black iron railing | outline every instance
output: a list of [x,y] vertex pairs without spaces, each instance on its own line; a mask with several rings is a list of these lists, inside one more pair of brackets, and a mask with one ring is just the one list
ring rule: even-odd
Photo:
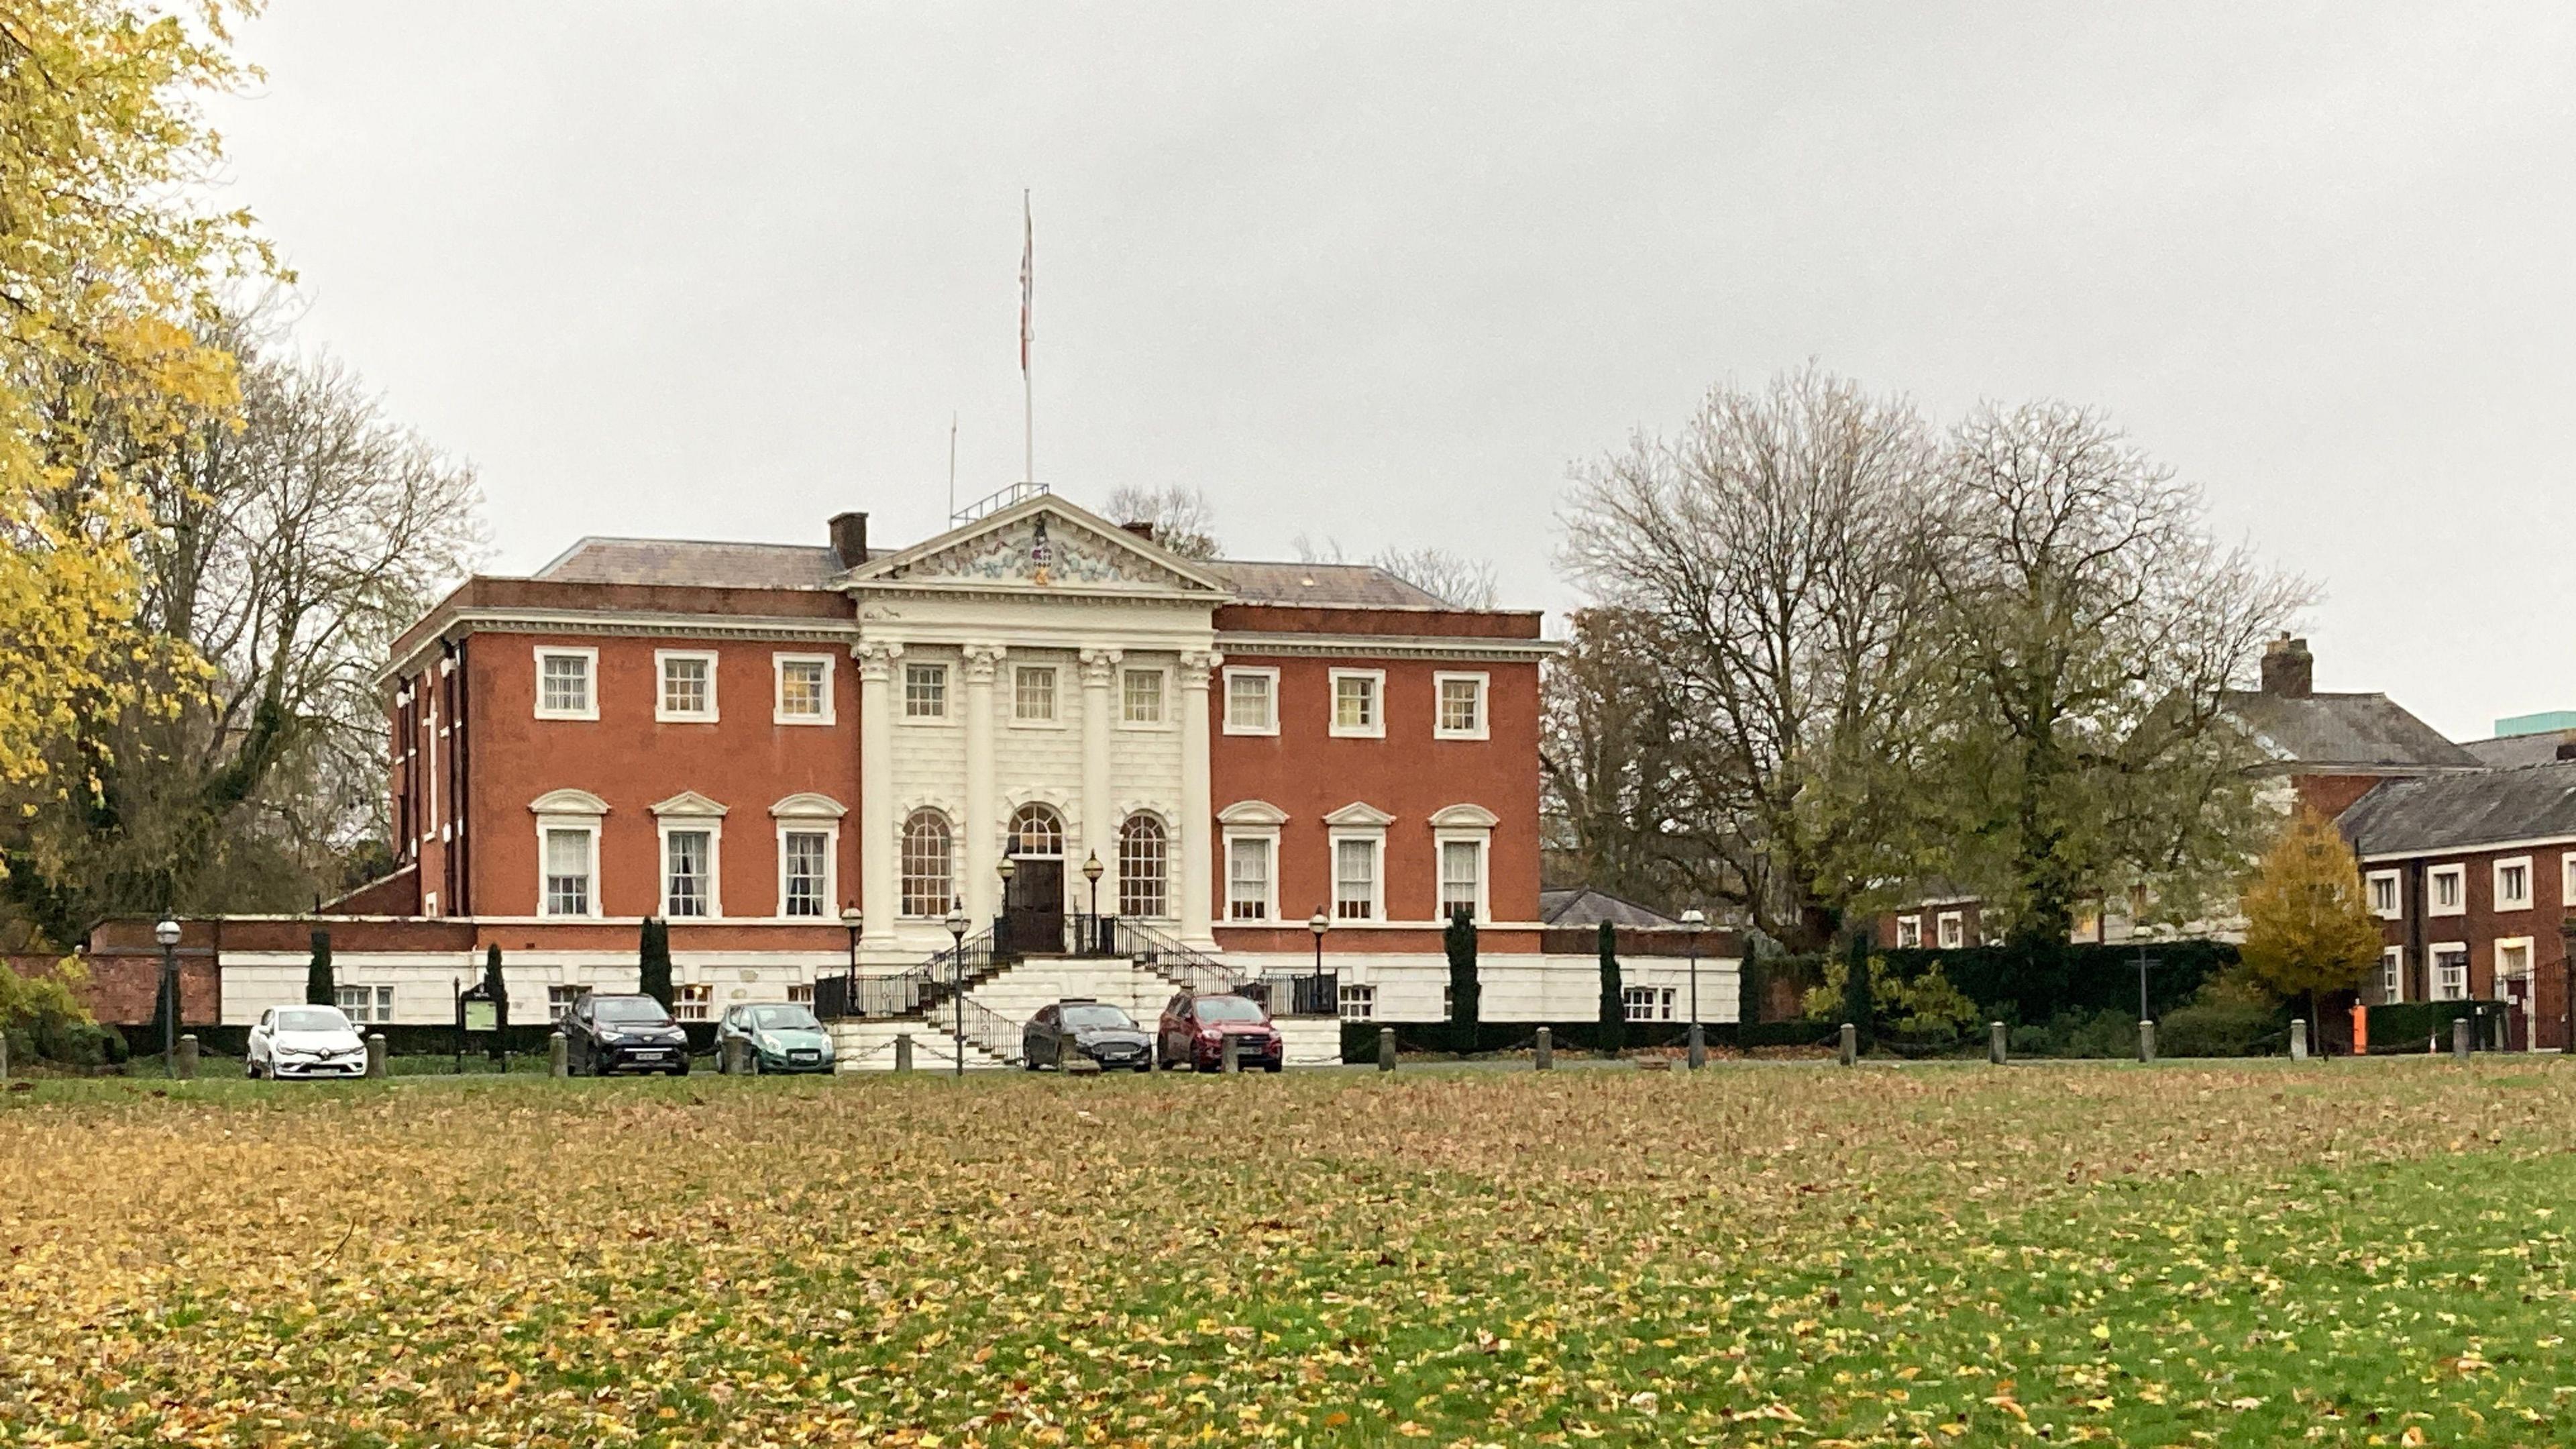
[[925,1019],[939,1029],[957,1033],[1005,1064],[1014,1064],[1022,1059],[1025,1023],[1012,1021],[982,1005],[970,996],[959,996],[940,1006]]
[[1066,918],[1065,951],[1076,956],[1126,959],[1193,993],[1239,991],[1247,981],[1247,974],[1158,930],[1127,917],[1070,913]]
[[994,933],[987,930],[900,973],[868,974],[852,971],[817,977],[813,1011],[823,1020],[918,1016],[951,998],[961,983],[969,989],[1009,961],[995,950]]
[[1274,1016],[1305,1017],[1330,1017],[1339,1015],[1338,972],[1327,971],[1318,973],[1271,973],[1245,985],[1242,993],[1262,1001]]

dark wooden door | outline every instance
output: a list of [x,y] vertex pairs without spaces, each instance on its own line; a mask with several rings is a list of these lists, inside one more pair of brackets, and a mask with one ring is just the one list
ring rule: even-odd
[[2518,1052],[2530,1051],[2533,1047],[2530,1037],[2532,978],[2528,973],[2503,979],[2506,1019],[2506,1050]]
[[1064,914],[1063,861],[1059,858],[1015,857],[1015,871],[1010,881],[1006,903],[1006,929],[1012,949],[1024,953],[1051,953],[1063,951]]

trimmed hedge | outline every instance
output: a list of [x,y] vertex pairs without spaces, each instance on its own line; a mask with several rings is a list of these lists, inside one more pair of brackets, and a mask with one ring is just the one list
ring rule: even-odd
[[[1474,1024],[1347,1021],[1342,1022],[1342,1060],[1347,1063],[1375,1062],[1381,1028],[1394,1028],[1400,1053],[1473,1056],[1528,1050],[1540,1025],[1549,1026],[1556,1046],[1567,1050],[1602,1051],[1625,1047],[1680,1047],[1687,1043],[1688,1024],[1671,1022],[1627,1022],[1608,1032],[1599,1022],[1482,1022]],[[1743,1029],[1732,1023],[1703,1023],[1705,1040],[1712,1049],[1831,1044],[1835,1029],[1802,1022],[1759,1024]]]
[[[2133,1025],[2137,1008],[2139,947],[2084,944],[2059,947],[1986,946],[1960,949],[1894,948],[1878,951],[1898,977],[1909,981],[1938,965],[1953,985],[1975,1002],[1983,1016],[2016,1024],[2040,1024],[2065,1016],[2116,1010],[2127,1012]],[[2159,1018],[2188,1004],[2206,981],[2238,960],[2237,947],[2227,942],[2187,940],[2146,944],[2145,953],[2156,963],[2148,972],[2148,1011]]]
[[2505,1004],[2491,1001],[2445,1001],[2378,1005],[2367,1008],[2367,1051],[2374,1055],[2451,1051],[2451,1021],[2461,1017],[2473,1018],[2472,1037],[2473,1049],[2486,1050]]

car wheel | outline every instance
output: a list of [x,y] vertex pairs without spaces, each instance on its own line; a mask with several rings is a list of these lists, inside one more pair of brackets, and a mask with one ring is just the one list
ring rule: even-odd
[[1138,1064],[1135,1069],[1138,1073],[1149,1074],[1153,1071],[1153,1064],[1149,1061]]
[[1274,1061],[1265,1065],[1264,1069],[1266,1073],[1275,1074],[1282,1072],[1284,1068],[1284,1061]]

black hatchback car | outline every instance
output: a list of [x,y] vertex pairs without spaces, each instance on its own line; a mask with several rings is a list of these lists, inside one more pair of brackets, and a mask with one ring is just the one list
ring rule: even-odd
[[1067,999],[1040,1009],[1023,1029],[1023,1061],[1029,1071],[1051,1064],[1061,1069],[1075,1056],[1088,1057],[1106,1070],[1130,1069],[1149,1073],[1153,1067],[1152,1038],[1120,1007],[1090,999]]
[[685,1076],[690,1069],[686,1033],[659,1001],[647,995],[588,993],[579,998],[561,1022],[568,1048],[568,1070],[575,1075],[608,1075],[620,1072],[659,1072]]

